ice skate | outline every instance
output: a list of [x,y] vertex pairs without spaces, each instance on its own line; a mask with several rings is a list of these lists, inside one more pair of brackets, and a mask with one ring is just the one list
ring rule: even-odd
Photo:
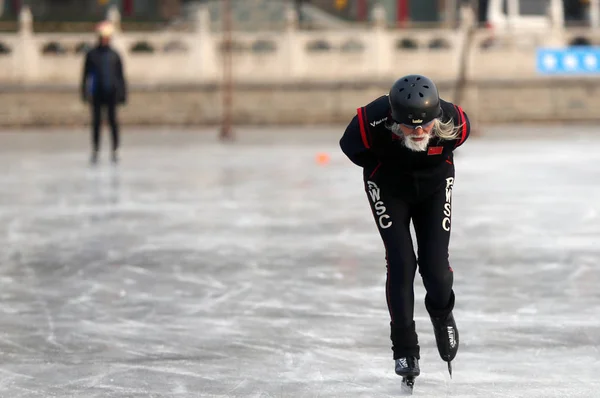
[[426,299],[426,305],[433,327],[438,351],[441,359],[447,362],[450,375],[452,378],[452,369],[451,362],[456,356],[459,346],[459,335],[452,312],[454,306],[455,298],[454,293],[452,293],[451,299],[447,308],[443,310],[437,310],[432,308]]
[[119,160],[118,153],[118,151],[117,150],[113,150],[111,156],[111,160],[113,164],[117,164]]
[[457,353],[459,345],[459,334],[452,313],[450,313],[445,317],[431,317],[438,350],[441,359],[447,362],[450,375],[452,378],[452,369],[451,362],[455,357]]
[[92,165],[96,165],[98,161],[98,151],[93,151],[90,158],[90,164]]
[[396,374],[402,377],[402,391],[412,394],[413,389],[416,377],[420,375],[420,371],[418,358],[414,357],[403,357],[395,360],[395,370]]

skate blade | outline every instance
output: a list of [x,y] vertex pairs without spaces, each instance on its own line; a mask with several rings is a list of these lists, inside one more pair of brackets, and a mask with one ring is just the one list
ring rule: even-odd
[[402,378],[402,382],[401,389],[404,395],[412,395],[415,381],[415,377],[413,376],[407,376]]
[[451,362],[448,362],[448,369],[450,376],[451,380],[452,378],[452,367]]

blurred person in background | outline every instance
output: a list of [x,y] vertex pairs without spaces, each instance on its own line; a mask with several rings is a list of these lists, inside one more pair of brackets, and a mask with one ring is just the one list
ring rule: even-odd
[[[451,363],[458,351],[459,335],[453,315],[455,296],[453,289],[453,271],[449,263],[449,244],[451,220],[451,198],[455,172],[452,152],[465,142],[470,133],[470,121],[461,107],[440,99],[437,88],[433,81],[423,75],[409,75],[396,80],[389,93],[360,108],[347,127],[340,141],[341,149],[353,163],[363,168],[364,185],[375,221],[385,247],[387,266],[386,297],[390,316],[391,338],[395,371],[411,389],[419,373],[420,350],[414,319],[414,278],[418,267],[426,290],[425,305],[432,322],[439,354],[452,374]],[[412,219],[418,246],[418,262],[414,251],[410,229]]]
[[81,92],[82,100],[91,105],[92,129],[92,148],[91,163],[96,164],[98,160],[98,155],[100,148],[100,134],[103,110],[106,109],[111,130],[112,146],[111,159],[113,163],[118,162],[118,152],[120,139],[119,132],[119,126],[117,118],[117,106],[126,103],[127,97],[127,85],[120,55],[111,47],[110,43],[114,30],[113,24],[107,21],[99,23],[96,30],[98,35],[98,44],[86,54],[81,82]]

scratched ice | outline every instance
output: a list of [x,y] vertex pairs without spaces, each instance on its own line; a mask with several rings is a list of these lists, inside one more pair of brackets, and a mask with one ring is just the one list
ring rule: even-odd
[[[0,236],[0,397],[391,397],[400,394],[399,378],[393,374],[385,300],[383,248],[368,209],[359,171],[337,149],[340,128],[238,129],[240,144],[220,145],[211,131],[134,131],[124,137],[123,162],[115,169],[108,164],[105,152],[97,169],[87,167],[87,132],[6,132],[0,136],[0,221],[3,227]],[[487,131],[496,138],[473,139],[458,153],[451,255],[458,301],[455,313],[463,339],[452,381],[437,353],[423,304],[424,290],[417,276],[416,320],[422,347],[422,374],[417,381],[414,396],[495,397],[600,397],[600,131],[578,126],[571,140],[561,136],[558,128],[536,132],[515,126]],[[331,153],[331,163],[321,166],[314,161],[316,152]]]

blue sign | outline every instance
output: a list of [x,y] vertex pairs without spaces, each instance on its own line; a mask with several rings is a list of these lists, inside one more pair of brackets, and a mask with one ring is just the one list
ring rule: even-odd
[[600,74],[600,47],[582,46],[580,47],[554,48],[539,48],[537,51],[537,73],[547,75],[581,75]]

